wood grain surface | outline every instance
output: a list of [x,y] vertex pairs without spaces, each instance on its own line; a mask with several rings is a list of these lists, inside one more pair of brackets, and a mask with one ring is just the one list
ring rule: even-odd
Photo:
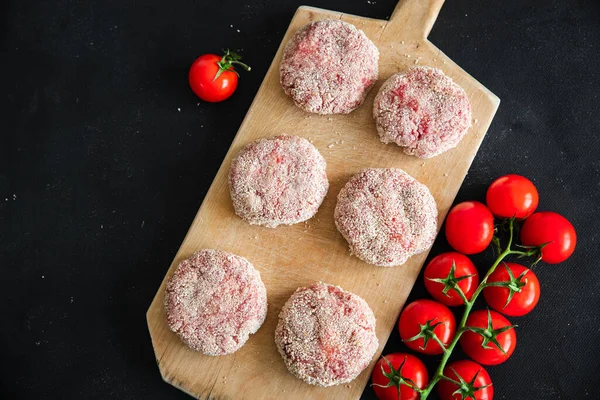
[[[334,227],[333,215],[337,194],[350,176],[367,167],[392,167],[401,168],[429,187],[438,205],[440,225],[450,207],[499,105],[499,99],[426,40],[444,0],[402,0],[389,21],[371,19],[308,7],[300,7],[295,14],[270,68],[204,200],[147,313],[147,320],[158,365],[164,380],[197,398],[224,399],[305,399],[310,398],[333,399],[359,398],[369,378],[370,372],[386,342],[427,255],[423,253],[413,257],[403,266],[388,268],[369,265],[350,255],[347,243]],[[229,356],[209,357],[188,349],[167,326],[163,304],[165,283],[180,261],[203,247],[221,249],[246,257],[260,272],[268,293],[268,315],[262,328],[237,352]],[[276,349],[273,336],[281,307],[296,288],[317,281],[335,284],[364,298],[376,314],[379,349],[368,368],[350,384],[326,388],[311,386],[289,374]],[[362,106],[348,115],[323,116],[308,114],[297,108],[281,89],[279,81],[279,65],[283,48],[295,31],[308,22],[326,18],[341,19],[362,29],[381,51],[379,79]],[[228,170],[232,159],[245,145],[256,139],[281,134],[294,134],[310,139],[326,159],[330,190],[317,215],[306,223],[272,229],[248,225],[234,214],[227,182]],[[373,99],[382,83],[391,75],[417,65],[439,67],[467,91],[473,109],[473,127],[458,147],[432,159],[424,160],[405,155],[396,144],[383,145],[379,140],[372,116]]]

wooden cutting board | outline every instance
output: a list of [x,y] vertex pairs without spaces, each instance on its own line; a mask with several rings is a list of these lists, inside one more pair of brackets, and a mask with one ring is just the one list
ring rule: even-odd
[[[444,0],[401,0],[389,21],[371,19],[310,7],[300,7],[295,14],[263,82],[200,208],[147,313],[147,320],[158,365],[164,380],[197,398],[224,399],[258,399],[359,398],[426,258],[426,253],[412,257],[403,267],[387,268],[369,265],[350,255],[347,243],[334,227],[333,215],[337,194],[350,176],[367,167],[399,167],[429,187],[438,205],[440,225],[449,209],[498,107],[500,100],[426,40]],[[268,293],[268,315],[263,326],[239,351],[229,356],[210,357],[188,349],[167,326],[163,305],[165,283],[182,259],[203,248],[221,249],[246,257],[260,272]],[[276,349],[273,337],[281,307],[296,288],[308,285],[317,280],[337,285],[364,298],[373,310],[377,319],[378,352],[367,369],[350,384],[327,388],[311,386],[289,374]],[[295,31],[308,22],[326,18],[343,20],[362,29],[380,50],[380,76],[363,105],[349,115],[323,116],[308,114],[298,109],[284,93],[279,84],[279,66],[283,48]],[[327,197],[316,216],[306,223],[272,229],[248,225],[234,214],[227,183],[228,170],[232,159],[245,145],[256,139],[281,134],[294,134],[310,139],[326,159],[330,187]],[[434,66],[441,69],[467,91],[473,109],[473,127],[457,148],[427,161],[408,156],[395,144],[384,145],[379,141],[372,116],[373,99],[382,83],[391,75],[416,65]]]

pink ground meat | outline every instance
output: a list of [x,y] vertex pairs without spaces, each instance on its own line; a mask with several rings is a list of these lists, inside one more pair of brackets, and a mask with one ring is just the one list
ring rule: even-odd
[[246,258],[223,251],[208,249],[199,251],[187,259],[181,262],[167,284],[165,296],[165,307],[168,326],[173,332],[177,333],[183,342],[191,348],[211,356],[223,355],[233,353],[245,344],[251,334],[255,333],[265,320],[267,309],[266,290],[259,273]]
[[288,369],[292,374],[310,384],[322,386],[330,386],[349,382],[356,378],[368,365],[378,348],[378,341],[375,331],[376,320],[372,311],[363,299],[338,287],[322,283],[318,283],[297,290],[287,301],[281,311],[275,334],[276,345]]
[[340,191],[334,213],[334,217],[337,228],[347,241],[353,254],[368,263],[380,266],[395,266],[403,264],[413,255],[423,252],[433,244],[437,231],[437,219],[438,213],[435,201],[427,187],[399,169],[366,169],[352,177]]
[[374,101],[373,113],[380,139],[384,143],[394,142],[404,148],[404,153],[422,158],[430,158],[455,147],[466,134],[471,126],[471,106],[465,91],[439,69],[427,67],[415,67],[406,72],[393,75],[381,87]]
[[379,51],[361,30],[350,24],[339,20],[322,20],[310,23],[298,30],[285,48],[280,67],[280,81],[285,93],[291,97],[297,106],[308,112],[322,114],[348,114],[362,104],[366,96],[378,77],[378,69]]
[[229,174],[229,184],[231,197],[236,214],[249,223],[273,228],[279,225],[289,225],[308,220],[316,214],[327,193],[329,185],[326,174],[326,162],[316,148],[307,140],[296,136],[279,136],[257,140],[245,147],[232,162]]

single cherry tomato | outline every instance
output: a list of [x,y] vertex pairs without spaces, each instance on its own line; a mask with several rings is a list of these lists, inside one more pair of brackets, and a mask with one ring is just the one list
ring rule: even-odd
[[[406,306],[402,312],[399,320],[398,327],[401,338],[408,347],[415,351],[429,355],[440,354],[444,351],[437,342],[431,337],[432,331],[446,347],[452,339],[455,333],[456,325],[454,317],[450,310],[442,304],[429,299],[421,299],[413,302]],[[421,334],[421,336],[413,340],[408,340],[414,338]]]
[[475,328],[478,332],[468,330],[462,334],[459,342],[464,352],[471,358],[481,364],[488,365],[495,365],[505,362],[512,354],[516,346],[516,336],[515,329],[505,317],[495,311],[487,310],[479,310],[474,312],[467,318],[466,325],[467,328]]
[[443,375],[461,384],[459,385],[444,379],[440,380],[438,384],[438,392],[441,400],[461,400],[465,399],[484,400],[492,400],[494,391],[491,379],[487,371],[480,365],[470,360],[463,360],[453,362],[447,365],[443,371]]
[[457,292],[452,288],[457,284],[465,296],[467,300],[471,299],[479,283],[478,273],[476,268],[469,258],[462,254],[455,252],[447,252],[434,257],[427,265],[424,272],[424,280],[425,286],[429,293],[438,301],[448,306],[456,306],[463,305],[464,301]]
[[417,400],[419,397],[418,393],[410,387],[401,383],[401,380],[410,384],[410,380],[417,388],[422,389],[426,387],[428,383],[428,373],[424,364],[416,356],[406,353],[392,353],[381,358],[374,367],[371,378],[373,389],[379,400]]
[[445,229],[446,237],[450,245],[456,250],[464,254],[475,254],[481,252],[491,243],[494,232],[494,223],[493,216],[489,209],[482,203],[474,201],[467,201],[458,204],[451,209],[446,219],[446,225]]
[[560,263],[570,257],[574,250],[576,245],[576,231],[572,224],[565,218],[559,214],[554,212],[537,212],[526,219],[521,229],[520,236],[522,244],[528,246],[538,246],[547,243],[541,251],[542,260],[550,264]]
[[527,218],[534,212],[538,205],[539,201],[539,197],[538,192],[534,184],[528,179],[522,176],[514,174],[509,174],[496,179],[488,188],[486,196],[486,201],[487,205],[491,211],[496,217],[505,218],[509,218],[514,217],[520,219]]
[[242,57],[226,49],[224,56],[220,56],[213,54],[205,54],[196,59],[192,65],[189,72],[189,83],[191,88],[196,95],[203,100],[209,102],[219,102],[228,98],[233,94],[237,87],[238,81],[238,75],[234,68],[234,64],[240,65],[249,72],[251,68],[239,61]]
[[[522,316],[530,312],[535,307],[539,300],[540,294],[540,286],[539,281],[534,272],[519,264],[506,262],[498,266],[492,274],[488,277],[487,284],[492,286],[484,287],[483,294],[487,303],[495,310],[503,314],[510,316]],[[502,283],[508,283],[508,286],[494,286]]]

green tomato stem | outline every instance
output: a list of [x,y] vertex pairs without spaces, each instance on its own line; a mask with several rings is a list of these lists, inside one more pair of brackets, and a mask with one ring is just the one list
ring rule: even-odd
[[247,71],[251,71],[251,67],[246,64],[241,62],[242,61],[232,61],[229,63],[239,65]]
[[465,294],[464,293],[458,285],[456,285],[456,290],[454,290],[458,293],[462,300],[465,305],[469,302],[468,301]]
[[450,344],[446,347],[434,376],[427,387],[420,392],[420,399],[425,400],[439,381],[444,378],[443,371],[454,349],[460,338],[465,331],[466,322],[473,306],[477,298],[486,285],[488,278],[495,270],[500,263],[510,254],[517,254],[518,252],[511,250],[513,239],[514,220],[509,220],[509,239],[506,248],[498,257],[487,272],[474,293],[470,301],[465,301],[465,308],[462,317],[458,326],[454,337]]

